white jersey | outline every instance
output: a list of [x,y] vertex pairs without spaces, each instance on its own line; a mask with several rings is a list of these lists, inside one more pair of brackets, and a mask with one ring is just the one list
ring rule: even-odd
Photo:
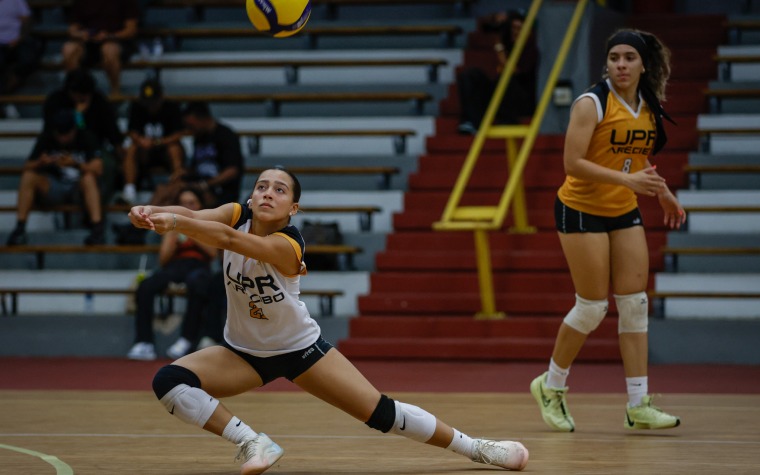
[[[306,273],[303,257],[305,246],[303,238],[295,226],[289,225],[274,233],[288,240],[294,248],[296,256],[302,262],[299,274],[288,276],[283,274],[271,264],[225,250],[223,262],[226,293],[228,302],[227,317],[224,333],[225,340],[235,349],[258,357],[268,357],[308,348],[317,340],[321,332],[317,322],[312,319],[305,304],[299,300],[300,288],[300,276]],[[248,233],[252,224],[252,214],[249,208],[236,203],[232,227],[238,231]]]

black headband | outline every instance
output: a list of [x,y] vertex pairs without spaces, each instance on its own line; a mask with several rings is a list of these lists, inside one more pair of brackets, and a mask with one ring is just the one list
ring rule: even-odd
[[607,43],[606,53],[609,54],[609,52],[614,46],[622,44],[632,46],[640,55],[644,64],[646,64],[648,57],[648,48],[645,39],[638,33],[630,31],[620,31],[610,38]]

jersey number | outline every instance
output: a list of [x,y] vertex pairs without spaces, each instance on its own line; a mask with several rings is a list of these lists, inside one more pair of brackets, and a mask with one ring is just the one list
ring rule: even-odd
[[631,157],[625,160],[621,171],[624,173],[630,173],[630,169],[632,161]]

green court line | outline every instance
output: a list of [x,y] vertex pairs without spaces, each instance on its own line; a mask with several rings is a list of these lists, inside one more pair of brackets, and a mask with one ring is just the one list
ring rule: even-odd
[[56,475],[74,475],[73,469],[68,465],[56,457],[54,456],[18,447],[2,444],[0,444],[0,449],[5,449],[37,457],[53,466],[56,470]]

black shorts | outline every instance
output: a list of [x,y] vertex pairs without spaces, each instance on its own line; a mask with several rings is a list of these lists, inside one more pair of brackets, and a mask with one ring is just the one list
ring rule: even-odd
[[269,357],[258,357],[240,351],[232,347],[227,342],[223,342],[223,346],[229,349],[242,358],[257,372],[262,379],[264,384],[268,383],[282,377],[292,381],[306,371],[324,356],[334,346],[320,336],[315,343],[306,348],[292,352]]
[[555,222],[557,230],[563,234],[572,233],[582,233],[586,232],[595,233],[608,233],[615,230],[624,229],[636,226],[643,226],[643,220],[639,209],[637,208],[625,214],[615,217],[608,217],[595,215],[581,212],[567,206],[557,197],[555,201]]

